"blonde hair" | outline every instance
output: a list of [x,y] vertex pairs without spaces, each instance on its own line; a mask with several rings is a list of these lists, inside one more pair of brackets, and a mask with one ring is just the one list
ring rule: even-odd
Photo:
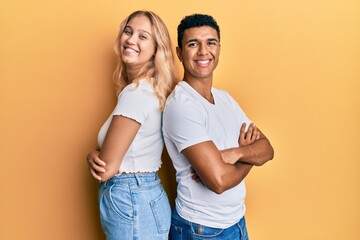
[[[124,87],[133,82],[138,83],[138,80],[142,78],[147,78],[152,85],[156,95],[159,100],[160,110],[164,109],[165,102],[167,97],[173,89],[178,81],[178,75],[174,60],[174,55],[172,51],[172,45],[169,33],[166,26],[159,16],[150,11],[135,11],[126,18],[121,24],[114,48],[115,52],[118,57],[118,63],[113,76],[117,92],[118,95],[124,88]],[[156,47],[155,53],[153,58],[140,69],[135,79],[128,79],[126,72],[126,66],[122,60],[120,52],[120,38],[126,26],[131,19],[137,16],[145,16],[150,20]]]

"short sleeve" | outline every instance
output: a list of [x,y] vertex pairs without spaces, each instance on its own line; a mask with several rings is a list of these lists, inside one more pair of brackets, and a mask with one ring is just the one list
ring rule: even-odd
[[206,112],[198,105],[189,99],[190,100],[184,101],[171,101],[166,105],[163,116],[163,130],[164,136],[174,143],[179,153],[186,148],[199,143],[211,140],[211,139],[208,135],[206,128]]
[[113,112],[113,115],[119,115],[130,118],[142,124],[143,124],[146,119],[151,111],[158,107],[158,102],[156,97],[154,93],[141,88],[140,86],[136,88],[125,88],[121,94],[119,95],[117,104]]

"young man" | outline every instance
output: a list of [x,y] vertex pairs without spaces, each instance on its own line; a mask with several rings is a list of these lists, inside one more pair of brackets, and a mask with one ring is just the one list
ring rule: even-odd
[[246,193],[244,179],[254,165],[259,166],[273,158],[274,151],[270,143],[263,133],[251,122],[236,101],[226,92],[212,87],[213,73],[219,61],[220,49],[220,29],[213,17],[201,14],[194,14],[184,18],[178,27],[178,41],[177,54],[184,67],[184,78],[176,87],[167,101],[163,116],[163,132],[167,149],[176,170],[177,192],[176,205],[172,215],[172,226],[170,232],[170,239],[220,239],[225,240],[248,239],[244,216],[245,212],[245,206],[244,201]]

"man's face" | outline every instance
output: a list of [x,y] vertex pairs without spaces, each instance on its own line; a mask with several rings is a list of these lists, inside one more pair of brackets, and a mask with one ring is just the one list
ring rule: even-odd
[[177,54],[184,67],[184,73],[185,78],[189,78],[202,79],[211,78],[214,70],[218,63],[220,52],[220,44],[217,32],[214,28],[207,26],[203,26],[201,27],[196,27],[190,28],[184,31],[182,42],[182,49],[177,48]]

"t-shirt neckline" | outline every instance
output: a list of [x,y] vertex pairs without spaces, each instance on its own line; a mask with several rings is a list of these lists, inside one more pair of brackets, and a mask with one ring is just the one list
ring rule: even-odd
[[214,103],[212,103],[210,102],[197,92],[190,84],[183,80],[181,83],[182,83],[182,85],[186,86],[186,88],[190,89],[191,92],[197,96],[197,98],[202,99],[200,100],[211,106],[215,107],[217,101],[213,90],[215,89],[212,86],[211,89],[211,93],[213,97],[214,101]]

